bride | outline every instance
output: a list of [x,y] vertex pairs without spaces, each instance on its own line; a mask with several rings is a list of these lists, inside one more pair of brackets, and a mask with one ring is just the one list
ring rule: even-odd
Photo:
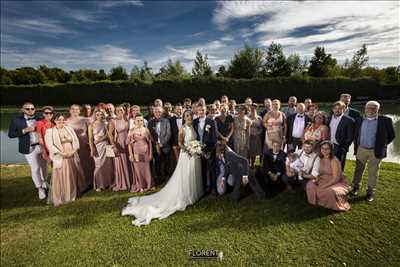
[[196,202],[203,194],[201,167],[201,160],[199,155],[190,155],[182,149],[191,141],[196,140],[196,133],[192,125],[193,117],[192,111],[188,110],[183,113],[183,118],[185,122],[179,133],[179,144],[181,150],[175,171],[169,181],[160,191],[150,195],[138,197],[133,197],[128,200],[128,205],[122,211],[122,216],[131,215],[135,217],[132,223],[137,226],[149,224],[153,218],[163,219],[176,212],[185,210],[186,207]]

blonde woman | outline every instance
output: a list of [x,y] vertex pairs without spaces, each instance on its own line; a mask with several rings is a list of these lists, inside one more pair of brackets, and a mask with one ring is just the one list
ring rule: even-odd
[[140,113],[136,115],[135,120],[134,127],[129,131],[127,140],[129,155],[129,159],[132,165],[133,175],[133,182],[131,188],[131,192],[140,192],[147,191],[154,188],[154,182],[150,168],[150,162],[152,159],[152,150],[151,135],[149,130],[144,127],[144,118]]
[[125,111],[124,106],[120,105],[115,108],[116,117],[108,123],[108,133],[109,141],[112,146],[115,153],[114,162],[114,168],[115,182],[113,186],[113,191],[129,190],[131,185],[130,176],[130,172],[131,172],[128,159],[128,150],[126,142],[128,135],[128,121],[125,116]]
[[272,141],[279,142],[284,147],[286,143],[286,134],[287,128],[286,117],[284,113],[280,111],[281,104],[279,100],[277,99],[272,101],[272,110],[266,113],[263,119],[263,123],[266,130],[265,139],[265,143],[268,148],[272,148]]
[[105,119],[105,115],[104,111],[97,109],[94,113],[93,123],[89,125],[88,129],[90,150],[95,163],[94,178],[93,184],[96,191],[100,192],[100,191],[109,187],[113,184],[114,170],[113,162],[112,158],[106,157],[106,146],[109,145],[107,130]]

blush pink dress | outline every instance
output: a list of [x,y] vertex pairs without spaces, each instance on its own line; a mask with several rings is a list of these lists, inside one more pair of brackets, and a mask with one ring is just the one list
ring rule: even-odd
[[114,123],[114,134],[113,132],[114,141],[117,147],[118,153],[114,159],[114,163],[115,183],[113,187],[113,191],[129,190],[131,186],[130,175],[131,171],[128,156],[128,148],[126,143],[128,134],[128,122],[123,119],[119,120],[115,119],[111,122]]
[[72,128],[76,134],[79,141],[79,148],[78,153],[83,171],[85,176],[86,186],[85,190],[89,188],[93,185],[93,175],[95,167],[94,161],[90,154],[90,150],[88,132],[87,134],[89,122],[86,118],[81,117],[76,120],[68,119],[66,124]]
[[[54,206],[59,206],[59,205],[68,203],[75,200],[79,192],[81,187],[80,182],[84,180],[84,175],[79,162],[78,158],[75,154],[67,158],[63,158],[61,168],[54,168],[52,173],[51,184],[49,195],[49,202],[54,204]],[[60,141],[61,139],[61,144],[65,153],[73,151],[72,141],[72,137],[65,131],[59,131]]]
[[113,159],[106,156],[106,147],[109,143],[106,129],[106,125],[107,124],[103,123],[98,126],[93,128],[93,132],[94,144],[97,151],[97,156],[93,158],[95,163],[94,178],[93,184],[95,189],[104,189],[110,187],[113,183],[114,172]]
[[133,181],[131,189],[131,192],[137,192],[141,190],[145,191],[150,189],[154,186],[154,182],[151,174],[150,163],[150,155],[152,155],[152,148],[150,136],[148,132],[144,134],[133,133],[129,134],[127,142],[129,146],[131,146],[133,153],[139,155],[141,161],[135,161],[132,163],[133,175]]
[[[314,181],[309,181],[306,186],[306,191],[309,204],[318,205],[330,209],[340,211],[346,211],[350,209],[350,206],[347,200],[347,195],[351,189],[346,180],[346,178],[342,173],[339,178],[333,177],[333,175],[330,161],[324,160],[322,159],[320,162],[320,175],[318,185],[313,182]],[[335,158],[331,160],[337,161],[339,167],[340,165],[339,161]]]
[[284,122],[285,118],[283,112],[280,112],[280,116],[276,119],[271,116],[268,118],[266,131],[265,142],[269,148],[272,148],[272,141],[276,141],[280,143],[282,143],[283,136]]

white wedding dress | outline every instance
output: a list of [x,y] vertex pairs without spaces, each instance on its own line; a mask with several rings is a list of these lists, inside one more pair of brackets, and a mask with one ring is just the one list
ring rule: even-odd
[[[183,211],[189,205],[193,204],[203,195],[203,191],[201,167],[201,160],[199,156],[190,156],[185,152],[181,151],[179,157],[175,171],[165,186],[160,191],[150,195],[138,197],[133,197],[128,200],[128,204],[122,211],[122,216],[131,215],[135,217],[132,223],[137,226],[149,224],[153,218],[163,219],[176,212],[177,211]],[[196,134],[193,127],[183,126],[185,137],[184,139],[185,145],[189,142],[196,139]]]

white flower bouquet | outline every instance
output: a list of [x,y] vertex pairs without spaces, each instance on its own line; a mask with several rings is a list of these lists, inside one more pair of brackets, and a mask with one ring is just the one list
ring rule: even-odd
[[199,155],[199,156],[202,155],[203,151],[203,147],[199,141],[197,140],[192,140],[185,146],[185,150],[190,156]]

